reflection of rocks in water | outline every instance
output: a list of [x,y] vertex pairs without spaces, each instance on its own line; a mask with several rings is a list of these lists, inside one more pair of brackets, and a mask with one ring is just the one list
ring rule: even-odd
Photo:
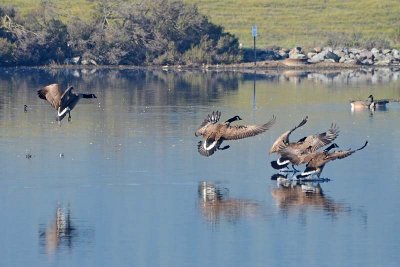
[[231,222],[236,222],[242,218],[256,217],[259,213],[259,204],[253,201],[242,199],[229,198],[229,189],[221,187],[211,182],[203,182],[205,181],[199,183],[198,189],[199,199],[199,208],[203,217],[209,222],[213,224],[218,224],[221,220],[225,220]]
[[286,81],[291,82],[297,84],[298,84],[304,79],[308,77],[306,76],[310,73],[305,71],[291,70],[287,70],[282,72],[281,79],[279,80],[284,81]]
[[281,212],[285,214],[296,213],[304,214],[309,208],[318,210],[322,210],[333,217],[342,213],[346,213],[351,211],[350,207],[347,206],[342,203],[335,202],[332,198],[325,196],[319,182],[304,182],[288,179],[282,176],[277,179],[277,188],[272,189],[271,193],[277,204]]
[[[331,70],[323,69],[316,69],[308,68],[310,69],[292,70],[275,70],[271,69],[263,70],[257,70],[257,76],[260,80],[263,75],[265,79],[275,82],[279,81],[282,82],[289,82],[297,84],[304,80],[308,80],[323,84],[330,84],[328,85],[336,84],[340,85],[347,84],[382,84],[400,79],[400,68],[368,68]],[[246,80],[252,80],[253,78],[250,74],[253,70],[247,70],[247,75],[242,76]]]
[[58,247],[66,247],[70,249],[72,248],[74,240],[77,238],[77,231],[73,226],[71,222],[71,213],[69,209],[66,211],[62,207],[58,207],[52,222],[46,228],[40,230],[40,238],[42,245],[45,249],[46,253],[51,254],[57,251]]

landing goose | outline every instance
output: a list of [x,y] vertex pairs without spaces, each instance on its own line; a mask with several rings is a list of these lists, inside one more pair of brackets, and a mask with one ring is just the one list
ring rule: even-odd
[[322,171],[326,163],[338,159],[342,159],[347,157],[358,151],[363,149],[367,146],[368,142],[367,140],[364,145],[361,147],[357,149],[353,150],[350,149],[346,150],[340,150],[331,152],[324,150],[326,151],[319,152],[313,155],[313,156],[308,163],[307,162],[306,169],[299,175],[297,175],[297,178],[303,179],[304,178],[315,175],[319,178]]
[[270,153],[276,153],[280,155],[279,159],[275,161],[271,161],[271,166],[275,169],[280,170],[286,168],[289,163],[292,163],[292,165],[298,165],[291,161],[283,155],[283,153],[300,154],[314,152],[320,148],[325,146],[329,144],[336,139],[340,132],[336,124],[332,124],[329,130],[325,132],[317,134],[307,136],[302,138],[296,142],[289,142],[289,135],[296,129],[304,125],[307,121],[308,117],[305,117],[297,126],[290,130],[284,133],[278,138],[270,149]]
[[[200,126],[196,131],[194,136],[203,136],[203,140],[201,144],[198,145],[198,150],[200,154],[208,156],[213,154],[216,150],[220,148],[221,143],[225,140],[233,140],[245,138],[257,135],[262,133],[269,129],[276,121],[276,117],[274,115],[271,120],[264,124],[260,125],[239,125],[231,126],[231,123],[238,120],[242,120],[239,116],[235,116],[229,119],[223,123],[218,123],[222,112],[214,111],[210,114],[209,114]],[[225,147],[221,149],[225,149]]]
[[71,121],[71,116],[70,111],[74,108],[81,98],[98,98],[94,94],[76,93],[73,92],[73,87],[71,86],[67,88],[63,93],[58,84],[51,84],[37,91],[39,98],[46,100],[50,103],[53,108],[57,110],[57,121],[61,121],[65,116],[67,112],[69,116],[67,120]]

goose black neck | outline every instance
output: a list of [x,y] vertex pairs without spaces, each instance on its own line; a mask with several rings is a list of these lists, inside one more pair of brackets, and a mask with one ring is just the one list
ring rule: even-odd
[[330,150],[338,146],[334,143],[332,144],[323,151],[327,152],[331,151]]
[[237,120],[238,120],[238,116],[235,116],[231,118],[226,121],[225,123],[229,123],[228,124]]
[[95,98],[97,97],[93,94],[82,94],[82,98]]

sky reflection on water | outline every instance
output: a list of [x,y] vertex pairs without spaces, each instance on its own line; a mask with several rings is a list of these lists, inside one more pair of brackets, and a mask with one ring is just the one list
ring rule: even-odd
[[[131,70],[63,70],[1,69],[0,74],[0,147],[0,208],[3,212],[0,224],[1,266],[208,266],[397,266],[399,262],[400,237],[395,234],[400,221],[398,210],[400,180],[398,176],[400,103],[390,103],[386,111],[351,112],[349,99],[365,98],[372,93],[378,98],[400,99],[400,76],[398,71],[391,72],[381,69],[372,71],[292,72],[243,73],[229,72],[174,72]],[[280,134],[296,125],[306,115],[310,116],[307,125],[293,133],[293,140],[327,129],[334,121],[342,131],[336,141],[342,149],[355,148],[369,140],[368,147],[350,157],[327,164],[322,175],[332,181],[315,185],[282,187],[270,179],[275,172],[270,165],[273,156],[268,155],[269,148]],[[193,134],[208,113],[219,109],[225,119],[239,114],[245,124],[259,124],[277,115],[277,121],[268,132],[247,139],[225,142],[232,147],[209,157],[202,157],[197,151],[198,139]],[[72,85],[79,91],[95,93],[98,98],[95,102],[82,102],[73,110],[73,120],[69,123],[64,120],[61,127],[56,124],[54,110],[37,96],[36,90],[55,81],[65,87]]]

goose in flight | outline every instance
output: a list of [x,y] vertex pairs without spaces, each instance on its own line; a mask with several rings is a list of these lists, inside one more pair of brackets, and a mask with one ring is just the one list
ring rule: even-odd
[[58,84],[51,84],[37,91],[39,98],[46,100],[50,103],[53,108],[57,110],[57,120],[60,122],[66,115],[67,112],[69,116],[68,119],[69,122],[71,120],[71,116],[70,111],[74,108],[81,98],[98,98],[94,94],[76,93],[73,92],[73,87],[71,86],[67,88],[63,93]]
[[318,178],[319,178],[322,171],[326,163],[338,159],[342,159],[347,157],[358,151],[363,149],[367,146],[368,142],[367,140],[364,145],[361,147],[357,149],[353,150],[350,149],[346,150],[341,150],[330,152],[326,150],[319,152],[315,153],[309,161],[306,166],[306,169],[300,174],[296,177],[302,179],[306,178],[311,175],[311,177],[316,174]]
[[290,130],[284,133],[279,137],[277,139],[272,146],[269,152],[269,154],[276,153],[280,155],[279,159],[271,162],[271,166],[275,169],[280,170],[286,168],[289,163],[292,163],[292,165],[300,165],[293,162],[291,162],[289,158],[282,154],[301,154],[313,152],[317,151],[318,149],[327,145],[337,138],[339,130],[336,124],[331,124],[331,127],[325,132],[304,137],[299,140],[295,142],[290,142],[289,137],[292,132],[306,123],[308,119],[307,115],[297,126]]
[[231,123],[238,120],[242,120],[239,116],[235,116],[229,119],[223,123],[218,123],[222,112],[214,111],[210,114],[209,114],[200,126],[195,132],[195,136],[203,136],[203,141],[198,145],[198,149],[199,153],[205,156],[209,156],[213,154],[216,150],[222,150],[230,147],[226,146],[222,148],[220,146],[224,140],[233,140],[240,139],[257,135],[262,133],[269,129],[276,121],[276,117],[274,115],[271,120],[264,124],[260,125],[239,125],[231,126]]

